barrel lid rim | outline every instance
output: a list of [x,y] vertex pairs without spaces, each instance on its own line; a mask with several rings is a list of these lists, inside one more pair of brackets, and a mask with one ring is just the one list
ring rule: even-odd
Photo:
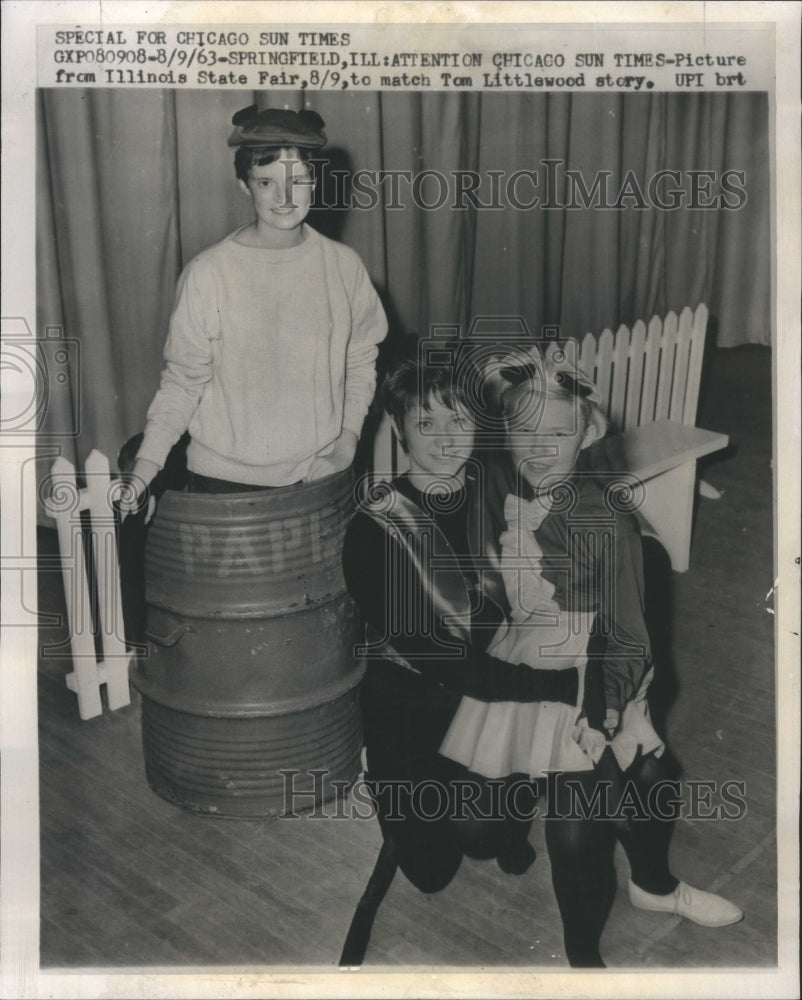
[[301,481],[283,486],[261,488],[237,492],[215,493],[207,493],[168,489],[164,493],[161,499],[179,497],[183,498],[192,497],[194,502],[207,503],[234,500],[263,499],[269,496],[284,496],[292,492],[305,492],[309,493],[320,489],[325,485],[333,485],[337,479],[345,480],[350,479],[353,470],[349,467],[322,478],[307,482]]
[[[146,607],[184,618],[200,621],[212,621],[271,620],[275,618],[293,618],[322,609],[336,603],[355,607],[353,600],[347,590],[343,590],[338,593],[326,594],[321,600],[312,600],[308,603],[300,601],[274,609],[264,606],[251,606],[246,613],[228,614],[217,613],[206,615],[197,615],[197,606],[188,605],[180,607],[159,602],[158,595],[146,590]],[[239,609],[241,605],[231,605]]]

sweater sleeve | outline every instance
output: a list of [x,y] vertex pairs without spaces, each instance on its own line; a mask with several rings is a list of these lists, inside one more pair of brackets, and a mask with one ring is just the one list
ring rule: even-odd
[[206,318],[210,313],[207,301],[212,293],[211,283],[202,281],[197,263],[193,262],[186,269],[179,280],[176,295],[176,301],[164,350],[165,366],[162,371],[160,386],[148,410],[144,438],[137,457],[147,459],[162,467],[170,450],[187,429],[207,383],[212,379],[213,363],[212,341],[215,335]]
[[574,668],[560,671],[534,669],[524,664],[509,663],[491,655],[469,642],[461,644],[438,620],[422,588],[415,583],[417,574],[402,546],[369,516],[358,512],[350,523],[345,539],[343,566],[348,589],[367,622],[421,675],[444,688],[488,702],[499,701],[533,702],[543,700],[576,703],[578,676]]
[[622,712],[627,703],[635,696],[651,665],[650,643],[644,617],[644,584],[641,539],[633,519],[625,515],[616,518],[615,542],[612,554],[607,556],[600,582],[601,591],[599,612],[602,632],[606,637],[603,667],[606,707]]
[[382,305],[363,264],[359,261],[357,271],[357,277],[351,301],[352,319],[352,330],[347,349],[343,427],[359,435],[367,412],[374,395],[376,383],[376,372],[375,363],[378,352],[378,345],[386,336],[388,325]]

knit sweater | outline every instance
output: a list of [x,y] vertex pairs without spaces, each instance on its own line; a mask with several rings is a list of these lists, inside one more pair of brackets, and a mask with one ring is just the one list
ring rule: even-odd
[[191,471],[212,477],[268,487],[286,485],[305,478],[315,456],[329,451],[344,428],[359,434],[375,388],[375,357],[388,328],[383,309],[359,256],[350,248],[326,238],[304,224],[302,242],[293,248],[279,250],[236,243],[237,231],[195,257],[180,277],[167,341],[160,387],[149,409],[144,439],[138,455],[162,467],[171,448],[188,428],[192,439],[186,457]]

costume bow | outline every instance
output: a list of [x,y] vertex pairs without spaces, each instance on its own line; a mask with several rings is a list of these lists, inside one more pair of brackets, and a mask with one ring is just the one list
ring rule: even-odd
[[536,496],[533,500],[527,501],[514,494],[508,494],[504,502],[504,517],[510,531],[522,528],[534,531],[538,529],[549,512],[550,508],[550,502],[547,497]]
[[498,401],[506,390],[527,380],[539,382],[546,386],[550,382],[560,386],[568,378],[579,387],[579,395],[598,405],[602,402],[602,396],[594,382],[576,363],[578,345],[575,340],[566,340],[561,342],[551,341],[543,348],[536,342],[526,349],[514,347],[497,354],[488,362],[485,372],[485,381],[489,391],[489,398]]
[[[499,541],[501,549],[501,573],[511,605],[511,619],[517,623],[527,619],[532,613],[558,615],[559,609],[553,598],[554,584],[542,576],[543,552],[534,534],[550,510],[549,501],[537,498],[528,502],[513,494],[509,494],[504,501],[504,516],[508,527],[501,535]],[[523,572],[519,559],[525,556],[529,567]]]
[[611,748],[619,768],[624,772],[631,766],[637,753],[639,744],[637,739],[631,734],[619,732],[610,740],[599,730],[591,728],[586,718],[581,718],[574,729],[573,736],[580,747],[592,760],[594,764],[598,764],[607,745]]

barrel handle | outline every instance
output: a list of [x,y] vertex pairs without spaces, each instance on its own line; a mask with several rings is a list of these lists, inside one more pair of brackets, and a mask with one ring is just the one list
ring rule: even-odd
[[185,633],[194,631],[191,625],[184,624],[179,626],[166,636],[157,635],[147,631],[145,633],[146,638],[160,646],[169,648],[175,646]]

